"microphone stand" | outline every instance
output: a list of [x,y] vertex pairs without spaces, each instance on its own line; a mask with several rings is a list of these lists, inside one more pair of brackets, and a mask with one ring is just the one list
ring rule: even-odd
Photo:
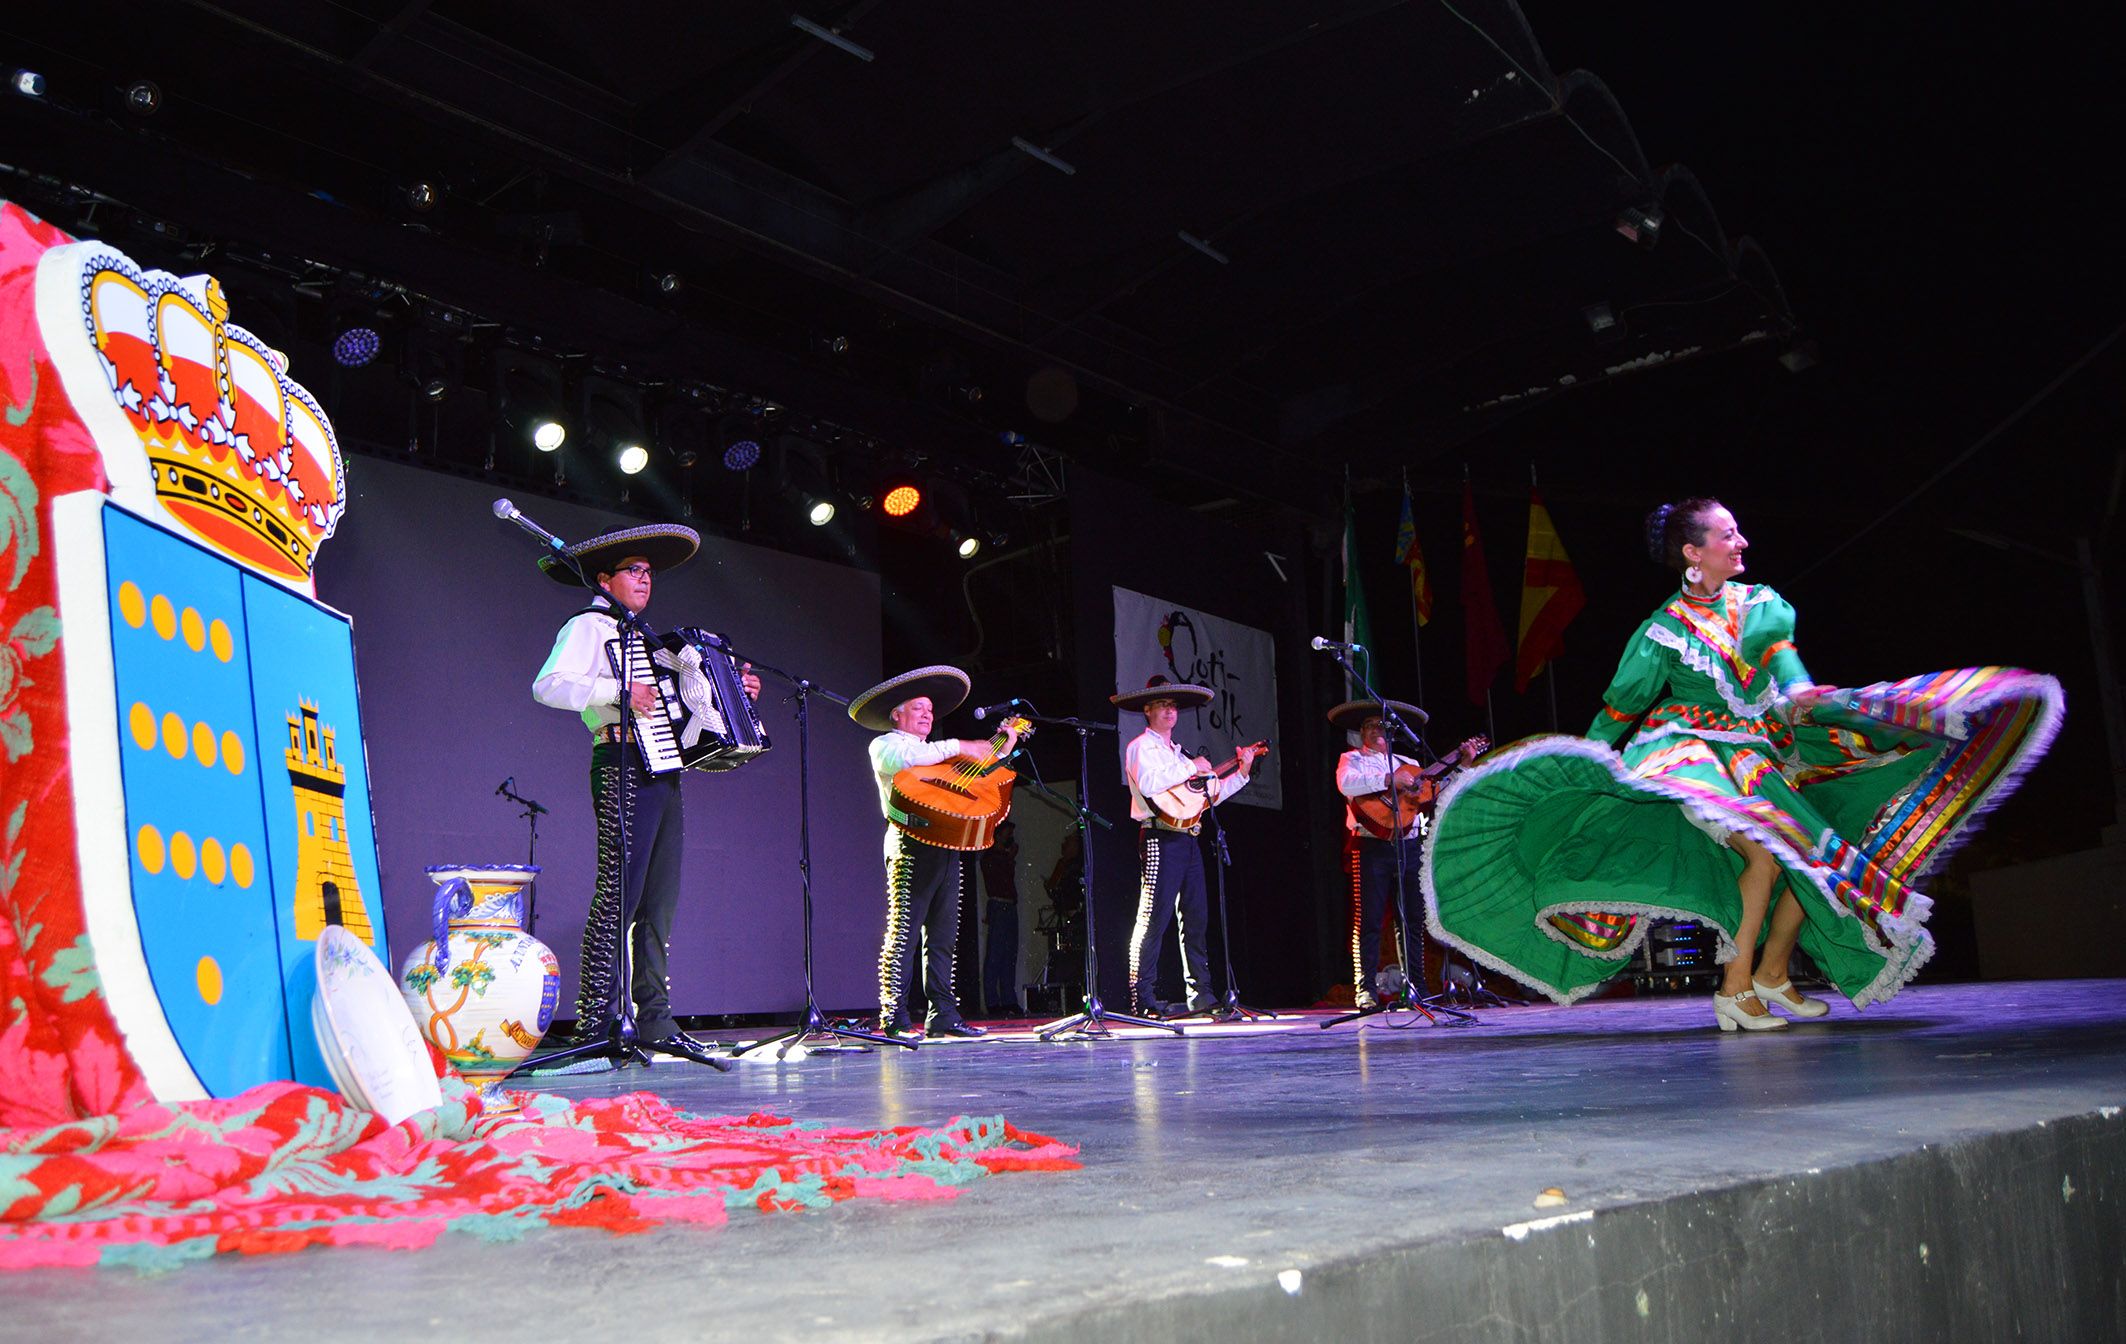
[[[607,648],[617,645],[621,689],[619,753],[611,805],[616,825],[618,871],[615,916],[617,922],[608,999],[609,1024],[604,1036],[524,1059],[504,1077],[541,1072],[586,1059],[606,1059],[614,1068],[651,1064],[651,1052],[706,1065],[722,1073],[733,1067],[728,1060],[638,1040],[632,994],[632,914],[627,897],[629,866],[629,772],[634,764],[629,754],[635,746],[627,653],[628,640],[642,641],[641,617],[623,607],[607,586],[594,585],[611,605],[617,629]],[[577,558],[556,547],[554,553],[572,568],[586,587],[592,587]]]
[[1219,811],[1223,800],[1213,800],[1208,803],[1206,811],[1211,823],[1213,847],[1218,863],[1216,890],[1221,929],[1221,938],[1225,975],[1225,993],[1215,999],[1215,1005],[1209,1012],[1213,1020],[1246,1020],[1277,1019],[1276,1013],[1247,1006],[1239,998],[1231,952],[1230,922],[1226,891],[1226,870],[1233,864]]
[[1091,830],[1093,823],[1110,830],[1113,824],[1089,807],[1089,743],[1092,732],[1120,733],[1114,724],[1072,717],[1049,718],[1029,713],[1025,716],[1038,723],[1071,728],[1078,734],[1080,766],[1075,811],[1080,834],[1083,869],[1085,924],[1083,1010],[1035,1029],[1037,1037],[1045,1043],[1067,1035],[1075,1039],[1094,1040],[1113,1039],[1107,1023],[1114,1022],[1167,1030],[1178,1036],[1185,1034],[1179,1025],[1107,1010],[1099,997],[1094,883],[1095,859]]
[[[529,834],[526,867],[536,869],[536,847],[538,835],[538,817],[548,811],[534,800],[519,795],[513,788],[514,776],[510,776],[495,792],[522,809],[520,816],[529,824]],[[529,935],[535,935],[536,901],[536,878],[527,886],[524,931]]]
[[[1428,995],[1422,958],[1424,946],[1423,932],[1410,919],[1407,895],[1407,844],[1410,837],[1398,830],[1389,843],[1393,846],[1395,861],[1395,906],[1399,923],[1399,943],[1406,983],[1404,1006],[1424,1016],[1432,1025],[1467,1026],[1479,1022],[1473,1014],[1450,1005],[1444,998]],[[1390,816],[1399,822],[1401,795],[1394,750],[1398,737],[1408,740],[1421,755],[1434,755],[1420,737],[1404,722],[1387,699],[1354,668],[1344,649],[1333,645],[1327,647],[1351,679],[1357,682],[1369,700],[1380,705],[1389,729],[1388,775]],[[1323,1030],[1345,1022],[1395,1010],[1396,1004],[1385,1000],[1377,1007],[1338,1015],[1322,1023]]]
[[809,829],[809,699],[814,693],[846,707],[849,698],[830,692],[809,680],[773,665],[740,655],[727,644],[725,649],[758,671],[767,671],[790,685],[794,696],[799,748],[799,785],[798,870],[802,917],[802,967],[805,1011],[799,1025],[733,1052],[741,1056],[773,1047],[776,1060],[787,1060],[792,1050],[870,1052],[868,1044],[838,1045],[841,1040],[898,1046],[913,1051],[918,1043],[830,1022],[821,1009],[816,996],[814,978],[814,902],[812,892]]

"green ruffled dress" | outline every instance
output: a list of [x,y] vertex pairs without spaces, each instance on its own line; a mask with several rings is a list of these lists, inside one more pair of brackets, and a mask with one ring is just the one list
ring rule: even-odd
[[1652,917],[1695,919],[1721,930],[1719,961],[1735,956],[1743,859],[1725,840],[1738,832],[1765,845],[1806,912],[1799,945],[1839,991],[1859,1006],[1890,998],[1933,951],[1924,923],[1932,903],[1913,884],[1950,852],[1981,814],[2006,795],[2057,734],[2065,700],[2055,678],[2009,668],[1963,669],[1839,692],[1806,716],[1794,712],[1785,691],[1811,681],[1793,642],[1794,610],[1768,586],[1731,583],[1709,600],[1679,590],[1631,638],[1587,738],[1544,735],[1503,748],[1457,778],[1441,798],[1424,852],[1420,877],[1433,936],[1567,1004],[1627,967]]

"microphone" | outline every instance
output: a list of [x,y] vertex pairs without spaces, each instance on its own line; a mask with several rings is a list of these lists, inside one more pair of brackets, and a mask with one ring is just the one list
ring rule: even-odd
[[496,795],[508,797],[514,782],[514,776],[512,775],[504,780],[495,791]]
[[494,501],[492,511],[496,517],[515,524],[548,546],[558,551],[566,549],[566,543],[546,530],[516,508],[511,500],[502,498]]
[[1024,703],[1020,698],[1013,698],[993,705],[978,707],[973,712],[973,717],[978,721],[986,719],[994,715],[998,715],[1014,706]]
[[1316,651],[1321,651],[1333,649],[1348,652],[1363,651],[1364,645],[1357,643],[1351,643],[1329,640],[1320,636],[1316,636],[1311,641],[1311,648]]

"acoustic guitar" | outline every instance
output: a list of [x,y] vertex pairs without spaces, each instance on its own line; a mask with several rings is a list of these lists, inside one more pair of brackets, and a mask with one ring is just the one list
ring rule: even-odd
[[1198,774],[1162,792],[1147,796],[1146,801],[1159,818],[1174,827],[1185,828],[1194,824],[1211,802],[1209,786],[1213,778],[1222,779],[1238,769],[1244,755],[1262,756],[1269,752],[1269,743],[1265,740],[1237,750],[1233,758],[1213,768],[1209,774]]
[[1428,766],[1400,765],[1394,773],[1395,789],[1351,798],[1352,810],[1362,828],[1377,839],[1392,839],[1396,834],[1407,831],[1420,815],[1427,814],[1437,798],[1442,777],[1489,749],[1488,739],[1476,735],[1463,743],[1452,753]]
[[1012,717],[987,744],[990,759],[985,763],[959,758],[931,765],[910,766],[893,777],[888,815],[892,823],[912,839],[931,846],[962,851],[983,850],[992,845],[997,827],[1009,813],[1015,772],[1002,767],[1006,733],[1016,728],[1021,742],[1033,734],[1029,720]]

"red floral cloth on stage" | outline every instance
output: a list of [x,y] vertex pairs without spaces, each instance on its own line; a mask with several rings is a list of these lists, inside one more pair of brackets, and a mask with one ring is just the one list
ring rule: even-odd
[[323,1091],[291,1083],[265,1084],[235,1098],[173,1105],[151,1103],[38,1131],[0,1132],[0,1270],[52,1265],[127,1265],[152,1272],[224,1252],[275,1253],[316,1245],[427,1246],[446,1230],[509,1241],[535,1228],[578,1226],[629,1234],[667,1223],[721,1224],[734,1207],[771,1211],[821,1207],[849,1198],[938,1199],[990,1171],[1075,1169],[1074,1149],[992,1118],[959,1118],[938,1130],[813,1128],[767,1114],[706,1119],[678,1112],[650,1093],[574,1101],[551,1095],[521,1093],[522,1113],[490,1117],[474,1090],[452,1079],[443,1105],[394,1126]]

